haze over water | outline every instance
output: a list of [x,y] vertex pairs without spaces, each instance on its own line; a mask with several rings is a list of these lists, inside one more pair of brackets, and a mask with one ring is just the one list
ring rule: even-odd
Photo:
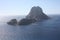
[[[10,20],[11,18],[12,20],[12,15],[11,17],[6,17],[8,18],[4,17],[3,18],[4,20],[1,19],[0,26],[0,40],[60,40],[60,15],[54,15],[50,16],[51,18],[51,19],[40,22],[38,22],[28,25],[25,26],[21,25],[23,26],[15,25],[17,26],[8,25],[6,22]],[[17,19],[22,18],[20,17],[14,16],[13,18],[17,18],[15,19],[19,20]],[[9,20],[9,18],[10,18],[10,19]]]

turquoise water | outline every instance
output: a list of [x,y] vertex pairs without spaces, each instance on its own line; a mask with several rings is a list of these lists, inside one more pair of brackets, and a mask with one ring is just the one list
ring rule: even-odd
[[10,20],[11,19],[16,18],[17,20],[21,18],[19,17],[5,17],[1,18],[0,23],[0,40],[60,40],[60,15],[54,15],[56,16],[51,16],[51,19],[40,22],[37,22],[29,25],[23,26],[24,25],[20,26],[18,25],[14,26],[6,24],[6,22]]

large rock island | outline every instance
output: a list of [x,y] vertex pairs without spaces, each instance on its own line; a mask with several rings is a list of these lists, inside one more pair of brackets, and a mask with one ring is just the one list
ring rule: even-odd
[[35,6],[33,7],[32,7],[29,13],[26,17],[26,18],[21,19],[18,23],[18,25],[29,25],[29,24],[37,22],[37,21],[49,19],[49,17],[43,13],[42,7],[41,9],[39,6]]
[[34,20],[38,21],[42,19],[48,19],[49,17],[43,13],[42,7],[41,9],[39,6],[35,7],[36,6],[32,7],[30,12],[29,13],[26,17],[28,19],[36,19]]
[[49,19],[49,17],[43,13],[42,7],[41,9],[39,6],[35,7],[36,6],[32,7],[29,13],[26,17],[27,18],[25,18],[21,20],[20,20],[18,24],[21,25],[25,25],[33,23],[38,21],[43,20]]

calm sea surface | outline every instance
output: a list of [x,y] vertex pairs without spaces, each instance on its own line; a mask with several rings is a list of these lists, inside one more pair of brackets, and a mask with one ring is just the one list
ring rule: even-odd
[[53,16],[54,15],[50,16],[51,18],[51,19],[40,22],[37,22],[29,25],[23,26],[24,25],[21,26],[17,25],[15,26],[9,25],[5,22],[7,22],[12,19],[15,18],[19,21],[21,18],[24,18],[22,17],[17,17],[19,16],[15,17],[17,16],[13,17],[12,16],[10,17],[1,17],[0,20],[0,40],[60,40],[60,15],[55,15]]

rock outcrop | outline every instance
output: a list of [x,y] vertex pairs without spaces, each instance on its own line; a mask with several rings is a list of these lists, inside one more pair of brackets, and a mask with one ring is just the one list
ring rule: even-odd
[[36,22],[36,20],[34,19],[25,19],[27,18],[20,20],[18,24],[21,25],[26,25]]
[[[18,25],[28,25],[35,22],[47,19],[49,19],[49,17],[43,13],[42,7],[41,9],[39,6],[35,7],[36,6],[32,7],[30,12],[29,13],[26,17],[26,18],[21,19],[18,23]],[[7,23],[11,25],[16,25],[17,24],[17,20],[16,19],[13,19],[9,22]]]
[[8,22],[7,23],[7,24],[12,25],[16,25],[17,24],[17,20],[15,19],[13,19]]
[[42,7],[41,9],[39,6],[35,7],[36,6],[32,7],[30,13],[25,17],[28,19],[36,19],[34,20],[38,21],[42,19],[48,19],[49,17],[43,13]]
[[49,17],[43,13],[42,7],[41,9],[39,6],[35,7],[36,6],[32,7],[30,12],[26,17],[25,19],[20,20],[18,24],[21,25],[27,25],[41,20],[49,19]]

